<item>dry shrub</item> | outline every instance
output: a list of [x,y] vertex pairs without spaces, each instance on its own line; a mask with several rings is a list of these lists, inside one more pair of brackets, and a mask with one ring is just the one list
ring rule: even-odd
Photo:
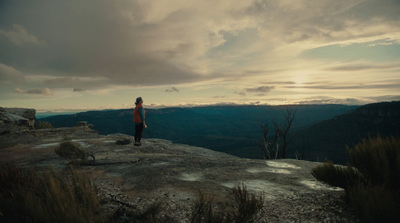
[[234,217],[234,222],[240,222],[247,223],[256,222],[260,216],[258,216],[259,213],[262,209],[264,205],[264,200],[265,200],[262,194],[257,195],[249,193],[245,185],[240,185],[242,186],[237,186],[233,188],[233,192],[235,197],[235,206],[234,210],[235,210],[233,215]]
[[56,222],[60,223],[67,222],[102,222],[104,218],[101,211],[101,207],[97,197],[94,184],[85,176],[78,174],[71,168],[66,179],[53,171],[42,173],[35,173],[12,166],[3,166],[0,170],[0,209],[2,214],[0,217],[0,222]]
[[193,204],[192,208],[191,217],[191,223],[201,223],[205,222],[212,223],[251,223],[256,222],[261,219],[265,200],[262,194],[256,195],[249,193],[245,185],[237,185],[233,190],[234,200],[226,203],[220,206],[216,205],[216,203],[213,198],[205,194],[200,191],[198,197]]
[[348,149],[352,162],[352,166],[348,166],[347,168],[337,167],[330,163],[317,167],[312,170],[312,174],[318,179],[331,185],[338,186],[345,188],[348,201],[358,213],[361,219],[365,222],[400,222],[400,184],[400,139],[392,137],[386,138],[377,137],[372,139],[366,139],[357,145],[352,149]]
[[226,218],[230,218],[230,216],[217,211],[217,208],[213,198],[210,196],[205,194],[199,190],[198,198],[195,200],[192,206],[190,223],[201,223],[206,222],[211,223],[224,222],[228,222]]
[[356,210],[363,222],[368,222],[372,223],[379,222],[391,222],[396,223],[400,222],[400,198],[398,192],[394,192],[389,190],[384,186],[380,185],[375,185],[375,186],[363,184],[358,184],[354,186],[349,188],[348,192],[348,196],[352,205],[352,207]]

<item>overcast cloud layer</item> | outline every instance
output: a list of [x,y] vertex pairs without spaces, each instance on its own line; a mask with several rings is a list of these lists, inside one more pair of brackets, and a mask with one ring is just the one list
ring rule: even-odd
[[[14,99],[16,107],[22,95],[36,95],[31,100],[37,100],[41,97],[82,97],[86,94],[120,90],[146,88],[156,104],[162,103],[151,91],[171,95],[183,103],[244,101],[240,97],[248,97],[249,101],[292,99],[293,102],[315,101],[330,96],[334,101],[348,98],[368,102],[367,98],[376,100],[399,99],[400,75],[400,0],[263,0],[245,1],[239,0],[201,1],[179,0],[168,1],[126,0],[81,0],[59,1],[50,0],[28,1],[0,1],[0,102],[9,106]],[[214,95],[200,95],[206,85]],[[360,89],[380,92],[366,95]],[[185,97],[178,98],[186,91]]]

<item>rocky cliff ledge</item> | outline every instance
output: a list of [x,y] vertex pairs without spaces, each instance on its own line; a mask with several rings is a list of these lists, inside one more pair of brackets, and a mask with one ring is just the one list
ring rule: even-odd
[[215,196],[217,200],[227,198],[232,192],[231,188],[240,183],[245,184],[250,192],[263,192],[266,198],[264,222],[354,222],[358,221],[346,204],[341,199],[344,195],[344,190],[327,186],[315,180],[310,173],[311,169],[320,163],[287,159],[270,161],[246,159],[236,157],[202,148],[179,144],[174,144],[169,141],[158,139],[144,139],[141,147],[134,147],[132,143],[121,145],[115,143],[123,139],[133,140],[131,136],[117,134],[104,136],[99,134],[87,127],[83,127],[36,130],[4,134],[0,136],[0,164],[15,164],[23,167],[40,169],[47,169],[51,166],[57,171],[63,171],[67,169],[67,161],[58,157],[54,151],[63,140],[67,136],[96,156],[96,161],[89,165],[74,166],[79,171],[85,173],[97,184],[106,213],[111,215],[121,206],[127,206],[140,209],[156,201],[161,201],[163,208],[163,214],[170,216],[178,222],[188,222],[191,203],[195,200],[198,190]]

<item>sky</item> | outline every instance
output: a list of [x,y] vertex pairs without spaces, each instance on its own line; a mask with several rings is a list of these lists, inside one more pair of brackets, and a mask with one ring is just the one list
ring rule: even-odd
[[359,105],[376,102],[400,100],[400,0],[200,0],[73,0],[65,1],[43,0],[0,0],[0,107],[17,107],[34,108],[40,111],[64,111],[132,108],[137,97],[141,96],[146,107],[190,106],[222,104],[271,105],[296,104],[338,104]]

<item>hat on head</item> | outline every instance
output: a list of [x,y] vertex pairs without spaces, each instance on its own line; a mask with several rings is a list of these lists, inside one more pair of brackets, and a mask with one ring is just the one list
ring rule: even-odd
[[142,98],[141,97],[137,97],[139,98],[136,98],[136,102],[135,103],[136,105],[140,103],[141,100],[142,102]]

